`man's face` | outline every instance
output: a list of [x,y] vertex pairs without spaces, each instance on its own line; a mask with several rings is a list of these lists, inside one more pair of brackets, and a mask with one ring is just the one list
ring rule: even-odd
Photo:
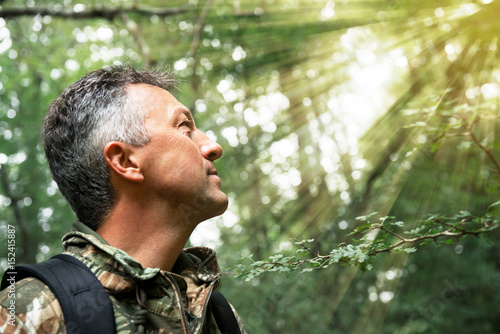
[[221,180],[217,175],[213,162],[223,154],[221,146],[207,137],[205,133],[196,128],[193,118],[189,110],[167,91],[154,86],[143,84],[135,84],[127,87],[127,93],[130,100],[148,110],[145,126],[151,137],[151,141],[137,150],[141,160],[141,167],[144,178],[144,191],[150,203],[167,204],[172,208],[178,210],[186,222],[197,223],[222,213],[227,209],[228,199],[221,189]]

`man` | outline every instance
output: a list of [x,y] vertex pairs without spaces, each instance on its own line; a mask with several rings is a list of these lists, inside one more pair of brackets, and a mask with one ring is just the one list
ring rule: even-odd
[[[50,105],[42,127],[42,137],[47,158],[54,179],[74,210],[79,221],[73,225],[73,231],[62,237],[65,253],[74,256],[88,266],[105,288],[111,299],[118,333],[213,333],[217,328],[207,309],[210,296],[219,283],[220,273],[213,250],[203,247],[183,248],[197,224],[207,219],[223,213],[229,202],[221,187],[221,181],[213,164],[222,154],[222,148],[196,127],[191,112],[169,92],[175,84],[170,74],[150,71],[138,71],[129,66],[115,66],[89,73],[67,89]],[[16,315],[17,327],[4,325],[8,316],[6,292],[0,293],[0,333],[53,333],[66,332],[64,320],[59,303],[49,288],[37,279],[28,278],[16,283]]]

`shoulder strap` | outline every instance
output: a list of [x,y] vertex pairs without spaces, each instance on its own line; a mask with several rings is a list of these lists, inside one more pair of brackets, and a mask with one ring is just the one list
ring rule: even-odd
[[[68,334],[93,334],[116,333],[113,309],[111,301],[102,284],[87,266],[73,256],[63,254],[59,254],[46,261],[33,265],[18,265],[8,273],[15,272],[16,282],[28,277],[34,277],[45,283],[51,290],[58,300],[63,312]],[[2,280],[2,289],[8,286],[6,273]]]
[[217,325],[219,329],[222,334],[241,334],[239,326],[234,313],[231,307],[223,295],[218,291],[213,291],[210,301],[212,308],[212,312],[216,321]]

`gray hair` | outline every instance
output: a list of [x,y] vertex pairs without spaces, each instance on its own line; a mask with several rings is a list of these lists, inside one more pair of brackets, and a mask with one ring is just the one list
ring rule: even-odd
[[130,66],[116,65],[91,72],[66,89],[48,108],[47,113],[42,125],[41,134],[47,159],[53,177],[63,195],[69,202],[78,219],[95,231],[110,212],[115,200],[115,194],[110,181],[110,171],[105,161],[103,151],[106,144],[112,141],[117,141],[136,146],[143,146],[151,140],[145,126],[146,112],[144,108],[129,101],[125,89],[127,85],[143,83],[169,90],[175,87],[175,80],[169,72],[148,70],[140,71]]

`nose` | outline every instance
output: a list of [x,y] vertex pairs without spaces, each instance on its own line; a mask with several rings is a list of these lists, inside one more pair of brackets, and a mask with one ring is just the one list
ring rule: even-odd
[[200,151],[203,157],[208,160],[213,161],[217,160],[218,159],[222,156],[223,152],[223,150],[221,146],[216,142],[212,140],[203,132],[199,130],[198,129],[199,133],[199,140],[198,140]]

